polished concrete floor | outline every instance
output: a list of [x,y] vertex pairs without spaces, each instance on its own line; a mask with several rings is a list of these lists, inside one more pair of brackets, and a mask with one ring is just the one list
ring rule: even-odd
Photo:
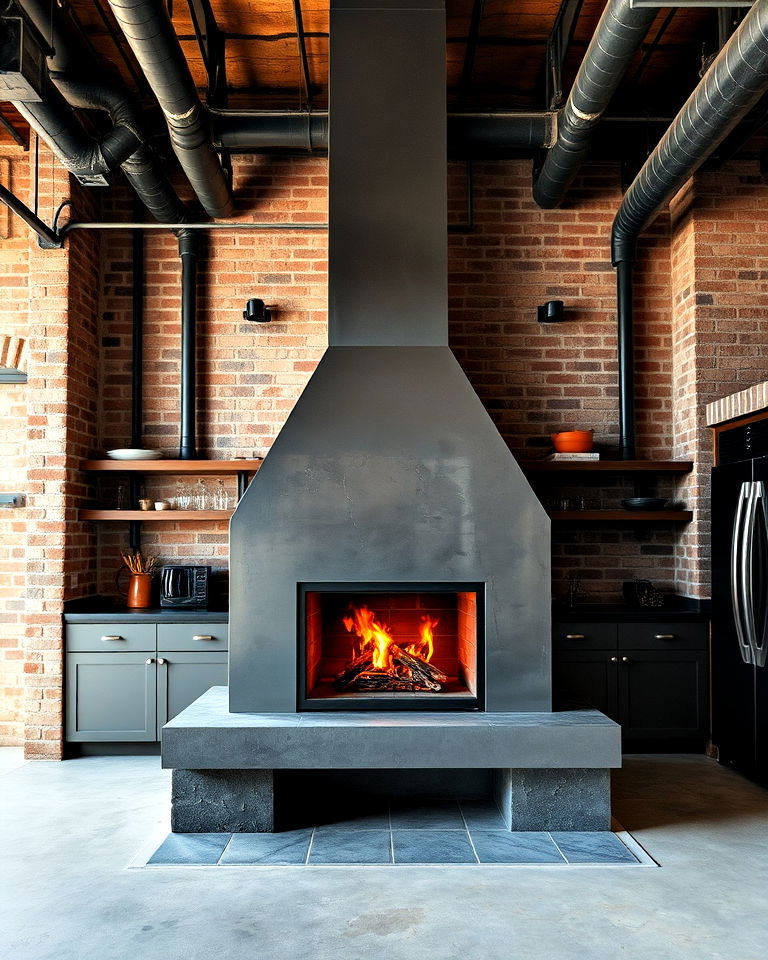
[[768,793],[701,757],[632,757],[615,781],[615,814],[662,866],[634,868],[488,864],[471,866],[186,867],[139,867],[168,829],[169,783],[156,758],[90,758],[61,763],[21,763],[17,755],[0,758],[0,957],[18,960],[443,960],[766,960],[768,946]]

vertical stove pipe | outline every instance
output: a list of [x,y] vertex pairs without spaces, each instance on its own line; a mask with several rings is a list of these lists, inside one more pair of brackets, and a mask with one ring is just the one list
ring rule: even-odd
[[132,234],[132,263],[133,267],[132,284],[132,401],[131,424],[131,447],[136,448],[142,447],[143,433],[143,331],[144,309],[144,239],[142,230],[134,230]]
[[620,455],[623,460],[636,459],[635,397],[634,374],[633,319],[633,260],[623,260],[617,266],[617,315],[618,337],[619,389],[619,417]]
[[[143,435],[143,336],[144,306],[144,239],[142,230],[133,230],[132,237],[132,355],[131,380],[132,397],[131,416],[131,445],[134,449],[142,447]],[[129,525],[129,539],[131,550],[136,551],[141,549],[141,523],[132,520]],[[129,503],[134,508],[140,496],[140,486],[139,477],[135,474],[129,474]],[[141,206],[136,204],[134,208],[134,216],[139,220]]]
[[182,231],[179,235],[179,253],[181,260],[181,400],[180,459],[195,459],[196,455],[196,331],[197,263],[198,251],[196,239],[192,231]]

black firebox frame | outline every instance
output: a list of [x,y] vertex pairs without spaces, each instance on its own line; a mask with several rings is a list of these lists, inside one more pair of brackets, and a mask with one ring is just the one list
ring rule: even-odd
[[[485,653],[485,598],[486,584],[482,582],[339,582],[298,582],[297,625],[297,659],[298,681],[297,712],[316,711],[425,711],[429,712],[468,711],[485,711],[486,668]],[[381,697],[368,697],[363,695],[322,698],[310,698],[306,686],[306,596],[312,592],[345,594],[398,593],[449,593],[472,592],[476,594],[477,610],[477,641],[476,646],[477,668],[476,696],[453,696],[449,694],[404,694]]]

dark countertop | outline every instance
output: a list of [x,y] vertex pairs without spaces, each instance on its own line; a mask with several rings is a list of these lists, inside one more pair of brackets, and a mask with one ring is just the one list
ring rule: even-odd
[[582,621],[605,622],[615,621],[632,622],[707,622],[711,616],[711,601],[673,596],[668,596],[663,607],[636,607],[623,604],[578,604],[572,607],[557,604],[553,608],[553,618],[554,622],[571,621]]
[[93,596],[65,602],[63,618],[66,623],[113,622],[209,622],[224,623],[228,622],[228,610],[220,605],[216,608],[203,609],[195,608],[147,608],[139,610],[128,609],[123,602],[113,597]]

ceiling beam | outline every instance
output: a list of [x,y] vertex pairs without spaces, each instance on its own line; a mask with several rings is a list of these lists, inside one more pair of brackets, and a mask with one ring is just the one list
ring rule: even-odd
[[564,97],[562,78],[562,72],[577,20],[583,4],[583,0],[562,0],[550,35],[546,42],[546,92],[545,97],[548,109],[553,110],[559,109],[562,104]]
[[207,80],[207,100],[210,105],[226,106],[227,93],[225,36],[219,29],[209,0],[187,0],[196,38],[206,72]]
[[459,95],[463,97],[468,93],[471,83],[479,36],[480,24],[483,14],[484,0],[474,0],[471,15],[461,76],[459,84]]
[[293,0],[293,8],[299,57],[301,65],[302,79],[307,106],[311,107],[312,97],[311,75],[309,66],[300,0]]

